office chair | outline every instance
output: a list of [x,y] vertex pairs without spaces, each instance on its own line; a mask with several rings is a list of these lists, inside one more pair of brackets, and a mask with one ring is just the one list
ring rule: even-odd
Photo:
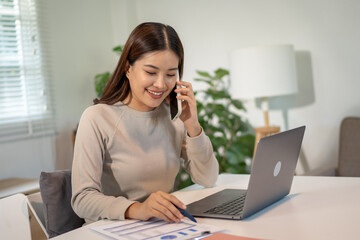
[[41,240],[45,240],[49,239],[49,236],[47,232],[45,227],[44,210],[43,202],[41,196],[40,192],[38,192],[26,196],[27,198],[28,209],[31,234],[31,239]]
[[336,174],[337,176],[360,177],[360,117],[347,117],[342,120],[340,130],[340,134],[339,155],[338,166]]
[[336,167],[322,167],[314,170],[308,171],[301,175],[310,176],[337,176],[360,177],[360,117],[347,117],[342,120],[340,127],[339,148],[338,162]]
[[44,217],[46,230],[50,238],[54,237],[72,230],[82,226],[85,221],[81,218],[76,215],[71,206],[71,197],[72,193],[71,182],[71,170],[59,170],[61,171],[47,172],[41,172],[40,179],[40,190],[44,208]]

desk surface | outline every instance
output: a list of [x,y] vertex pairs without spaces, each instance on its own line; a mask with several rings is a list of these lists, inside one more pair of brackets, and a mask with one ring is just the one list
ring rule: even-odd
[[[224,220],[204,218],[197,218],[198,222],[211,224],[224,227],[231,234],[249,237],[269,239],[352,239],[360,237],[360,178],[295,176],[293,182],[290,194],[278,202],[266,208],[252,216],[243,220]],[[241,175],[221,174],[214,188],[203,188],[198,185],[194,185],[180,191],[173,193],[186,204],[199,199],[226,188],[241,188],[246,189],[250,175]],[[59,236],[52,239],[106,239],[105,237],[94,232],[88,229],[90,227],[107,223],[106,219],[97,222]]]

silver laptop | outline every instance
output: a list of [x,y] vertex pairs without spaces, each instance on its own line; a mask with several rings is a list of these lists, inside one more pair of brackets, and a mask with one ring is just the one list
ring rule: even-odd
[[304,126],[267,137],[261,139],[258,143],[247,190],[235,189],[226,189],[211,195],[200,200],[187,205],[187,210],[191,215],[199,217],[224,218],[227,219],[243,219],[253,214],[286,196],[290,191],[295,170],[300,151],[305,129],[305,125]]

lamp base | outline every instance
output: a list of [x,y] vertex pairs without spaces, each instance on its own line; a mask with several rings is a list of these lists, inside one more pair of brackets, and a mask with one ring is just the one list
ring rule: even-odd
[[254,128],[256,135],[254,150],[253,158],[255,157],[256,149],[257,149],[257,145],[259,141],[261,138],[269,136],[280,132],[280,127],[278,126],[271,126],[267,127],[264,127]]

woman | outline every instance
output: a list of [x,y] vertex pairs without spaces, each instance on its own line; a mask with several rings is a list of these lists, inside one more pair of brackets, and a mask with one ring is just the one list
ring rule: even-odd
[[[74,211],[88,223],[104,218],[122,220],[126,218],[146,220],[152,217],[157,217],[169,222],[179,222],[183,217],[175,205],[185,210],[186,205],[169,193],[173,188],[175,178],[180,168],[180,158],[184,159],[186,168],[194,182],[210,188],[215,182],[218,174],[218,164],[208,137],[204,133],[198,121],[196,102],[191,84],[184,81],[176,82],[177,74],[181,77],[183,72],[183,49],[180,39],[173,28],[159,23],[142,23],[134,29],[125,45],[118,64],[100,99],[94,99],[94,105],[84,111],[79,124],[75,146],[72,173],[72,204]],[[167,97],[176,84],[182,86],[175,91],[180,94],[177,98],[183,100],[182,114],[179,119],[171,122]]]

